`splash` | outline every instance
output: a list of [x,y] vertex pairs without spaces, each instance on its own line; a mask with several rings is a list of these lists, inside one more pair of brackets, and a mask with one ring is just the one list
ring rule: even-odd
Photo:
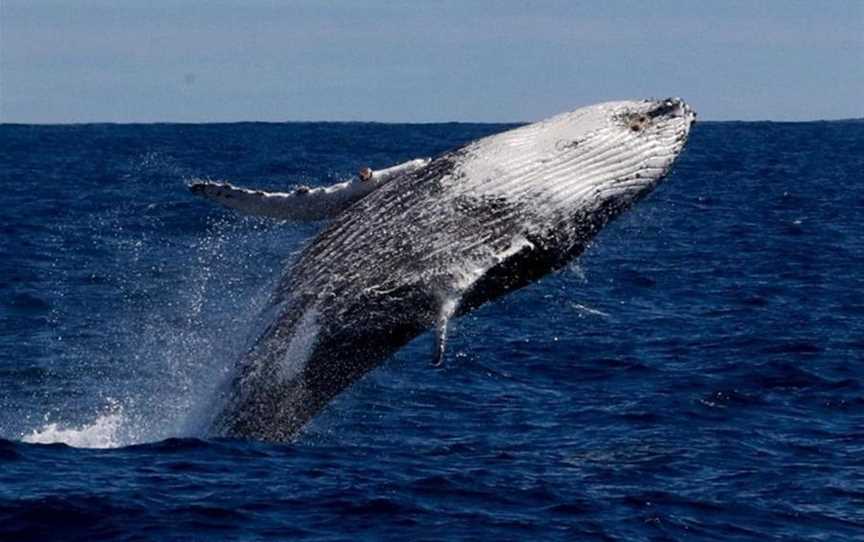
[[47,444],[62,443],[73,447],[84,448],[115,448],[129,444],[128,440],[123,437],[123,431],[127,421],[119,405],[113,405],[111,411],[99,416],[94,422],[77,427],[70,427],[64,426],[59,423],[48,423],[41,428],[23,436],[21,441],[33,444]]
[[[205,436],[222,383],[230,378],[236,363],[259,331],[261,312],[270,297],[272,283],[304,232],[272,228],[255,219],[219,218],[206,220],[206,231],[190,239],[158,213],[148,214],[134,206],[114,208],[93,218],[91,240],[94,247],[104,252],[102,273],[106,284],[113,288],[111,300],[100,299],[104,313],[111,318],[94,318],[96,341],[70,342],[66,349],[69,376],[80,380],[88,392],[45,406],[45,419],[19,429],[18,438],[30,444],[64,443],[73,447],[108,448],[158,441],[168,438]],[[192,217],[182,227],[197,226]]]
[[[255,221],[239,220],[211,224],[206,235],[195,242],[190,255],[172,255],[172,261],[189,261],[188,265],[171,291],[148,293],[146,309],[140,310],[133,300],[124,323],[124,341],[121,345],[121,355],[128,360],[129,380],[119,381],[126,411],[122,431],[126,445],[175,437],[205,436],[224,383],[230,380],[236,364],[258,333],[259,317],[270,295],[280,262],[274,254],[265,260],[262,255],[267,246],[280,246],[284,237],[275,230],[257,230]],[[153,279],[143,276],[132,289]],[[136,333],[125,332],[129,328],[137,329]]]

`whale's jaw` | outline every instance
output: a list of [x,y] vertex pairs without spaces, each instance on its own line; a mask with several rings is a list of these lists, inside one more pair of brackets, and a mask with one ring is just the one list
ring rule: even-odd
[[537,280],[579,255],[602,226],[657,186],[684,147],[696,114],[681,100],[672,99],[601,103],[482,139],[434,159],[430,164],[385,184],[347,209],[308,246],[275,293],[272,307],[278,315],[242,363],[225,406],[214,425],[214,433],[231,437],[281,441],[290,440],[328,401],[426,329],[438,326],[440,347],[448,319]]

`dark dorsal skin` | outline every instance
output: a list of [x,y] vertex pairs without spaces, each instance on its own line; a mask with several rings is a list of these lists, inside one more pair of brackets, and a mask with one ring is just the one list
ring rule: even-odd
[[242,363],[224,408],[214,424],[214,433],[234,437],[281,441],[289,440],[336,395],[451,312],[458,315],[541,278],[578,256],[602,226],[652,189],[666,173],[683,146],[694,114],[681,101],[606,103],[484,139],[437,158],[423,168],[394,179],[345,210],[306,249],[278,287],[273,302],[274,320]]

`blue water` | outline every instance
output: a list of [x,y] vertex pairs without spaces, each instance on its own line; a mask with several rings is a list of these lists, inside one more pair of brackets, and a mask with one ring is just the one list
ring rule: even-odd
[[0,126],[0,438],[0,540],[440,540],[864,540],[864,123],[700,123],[672,175],[653,195],[603,231],[586,254],[566,270],[457,321],[443,368],[431,368],[431,335],[420,337],[335,402],[291,446],[200,438],[216,387],[244,348],[279,273],[321,226],[245,218],[197,199],[185,189],[188,178],[205,177],[270,188],[334,182],[367,165],[378,167],[443,150],[507,127],[503,125],[280,124]]

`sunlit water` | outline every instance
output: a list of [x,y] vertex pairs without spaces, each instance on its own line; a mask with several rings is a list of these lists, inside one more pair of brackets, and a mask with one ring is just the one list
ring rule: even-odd
[[225,178],[239,184],[272,187],[333,182],[366,165],[379,167],[446,149],[507,127],[492,125],[265,124],[36,127],[0,125],[0,439],[0,531],[1,539],[95,538],[164,539],[534,539],[848,540],[864,533],[864,123],[702,123],[671,177],[654,195],[604,231],[584,257],[563,272],[454,322],[442,368],[432,367],[432,336],[425,334],[335,402],[290,446],[202,438],[225,380],[262,325],[261,312],[282,270],[320,227],[241,217],[195,199],[184,186],[191,177]]

